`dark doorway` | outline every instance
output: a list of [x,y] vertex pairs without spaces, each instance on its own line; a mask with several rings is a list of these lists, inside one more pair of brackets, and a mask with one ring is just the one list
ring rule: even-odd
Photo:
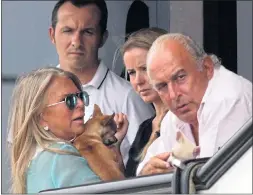
[[[127,40],[128,36],[129,35],[134,32],[139,30],[143,28],[148,28],[149,26],[149,9],[147,5],[143,2],[139,0],[134,0],[130,7],[128,11],[126,23],[126,36],[125,41]],[[121,76],[123,79],[125,76],[125,66],[122,71]],[[130,80],[129,75],[127,72],[127,78],[125,78],[129,81]]]
[[236,1],[203,1],[204,26],[204,35],[203,39],[204,45],[206,52],[216,54],[222,60],[222,64],[228,69],[236,73],[237,73],[237,24]]

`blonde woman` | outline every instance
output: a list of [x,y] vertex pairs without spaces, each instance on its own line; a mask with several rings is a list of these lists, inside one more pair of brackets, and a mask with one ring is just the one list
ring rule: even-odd
[[140,126],[135,139],[129,151],[129,159],[127,163],[125,172],[126,176],[130,177],[136,175],[136,170],[139,163],[143,159],[150,144],[159,136],[160,132],[160,125],[161,121],[168,110],[162,102],[157,92],[154,90],[149,82],[148,77],[146,71],[146,59],[148,51],[155,40],[160,36],[167,33],[165,30],[157,28],[148,28],[146,29],[142,29],[130,35],[127,40],[122,47],[121,50],[122,55],[125,66],[130,78],[130,82],[134,89],[146,103],[152,103],[154,107],[156,112],[154,116],[149,119],[145,120]]
[[84,107],[89,104],[89,97],[87,93],[82,90],[80,82],[75,75],[57,68],[50,67],[40,69],[21,77],[18,81],[13,92],[11,107],[9,118],[9,128],[13,134],[13,139],[11,157],[12,179],[12,193],[36,193],[43,190],[55,188],[66,187],[87,183],[100,181],[100,179],[89,167],[86,160],[80,156],[78,152],[71,143],[73,139],[84,131],[83,127]]

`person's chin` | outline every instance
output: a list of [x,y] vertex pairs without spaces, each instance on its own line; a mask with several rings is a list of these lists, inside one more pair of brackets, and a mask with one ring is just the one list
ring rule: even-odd
[[85,62],[84,58],[82,57],[70,57],[68,60],[69,64],[71,64],[75,66],[76,67],[80,67],[84,66]]
[[76,128],[75,131],[77,136],[81,135],[85,130],[83,127],[78,127],[80,128]]
[[186,111],[185,112],[176,114],[181,121],[182,119],[182,121],[187,123],[191,123],[191,122],[194,117],[194,113],[190,110]]
[[141,97],[144,102],[147,103],[152,103],[152,101],[150,97],[144,96],[146,97]]
[[84,124],[82,123],[74,123],[76,124],[72,124],[72,128],[74,129],[74,133],[75,131],[78,135],[79,132],[79,134],[83,133],[85,129],[84,128]]
[[149,95],[141,95],[142,100],[146,103],[152,103],[154,100],[153,96],[148,94]]

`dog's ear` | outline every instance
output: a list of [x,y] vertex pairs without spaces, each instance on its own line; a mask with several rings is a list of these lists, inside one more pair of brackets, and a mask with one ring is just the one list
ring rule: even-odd
[[94,104],[94,106],[93,117],[102,116],[103,115],[100,108],[97,104]]

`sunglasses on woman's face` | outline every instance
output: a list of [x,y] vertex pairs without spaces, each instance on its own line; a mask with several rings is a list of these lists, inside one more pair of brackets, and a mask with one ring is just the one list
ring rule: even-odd
[[81,101],[85,104],[83,105],[88,106],[89,104],[89,96],[87,92],[83,91],[80,92],[75,94],[68,94],[62,101],[48,105],[46,106],[49,107],[62,103],[64,103],[65,101],[66,106],[70,109],[68,110],[73,110],[77,105],[77,100],[78,100],[77,98],[81,99]]

